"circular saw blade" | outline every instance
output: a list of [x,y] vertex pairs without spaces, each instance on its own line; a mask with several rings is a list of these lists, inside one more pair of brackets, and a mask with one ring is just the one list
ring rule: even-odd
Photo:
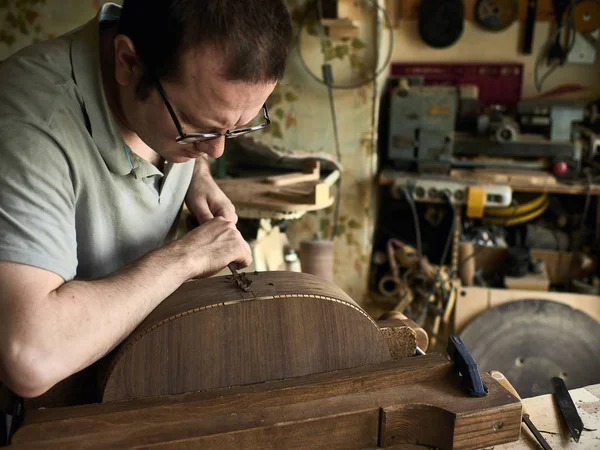
[[500,31],[505,29],[514,23],[517,18],[518,12],[518,5],[516,0],[478,0],[475,7],[475,20],[484,28],[491,31]]
[[569,389],[600,383],[600,324],[589,316],[564,304],[552,301],[539,299],[527,299],[505,303],[485,311],[469,323],[460,336],[471,353],[481,372],[497,370],[504,374],[523,398],[552,393],[551,377],[557,376],[564,379]]

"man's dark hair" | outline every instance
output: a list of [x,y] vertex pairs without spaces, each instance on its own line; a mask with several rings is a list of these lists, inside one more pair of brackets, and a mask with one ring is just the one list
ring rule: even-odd
[[283,77],[287,57],[291,46],[292,32],[290,17],[284,0],[125,0],[118,26],[118,33],[128,36],[135,46],[137,54],[147,71],[138,88],[138,94],[143,98],[147,96],[149,87],[154,83],[154,78],[177,79],[179,75],[180,57],[185,50],[203,45],[212,46],[224,54],[225,67],[223,77],[228,80],[258,83],[277,81]]

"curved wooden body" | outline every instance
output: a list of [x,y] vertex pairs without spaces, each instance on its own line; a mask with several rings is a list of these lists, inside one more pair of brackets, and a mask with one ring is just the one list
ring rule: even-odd
[[389,348],[376,323],[351,298],[335,285],[312,275],[290,272],[264,272],[257,274],[249,293],[238,290],[230,276],[188,281],[160,304],[108,358],[101,395],[103,402],[167,395],[291,378],[312,374],[351,368],[390,360]]

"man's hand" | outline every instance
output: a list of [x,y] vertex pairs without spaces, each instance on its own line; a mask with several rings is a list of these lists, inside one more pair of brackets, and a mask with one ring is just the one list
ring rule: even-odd
[[202,157],[197,159],[193,177],[185,199],[186,204],[191,213],[194,214],[200,225],[213,218],[220,217],[234,224],[239,220],[235,211],[235,207],[219,187],[210,174],[208,167],[208,161]]
[[236,227],[234,223],[226,220],[221,217],[216,217],[207,221],[178,240],[170,244],[182,258],[189,270],[188,278],[201,278],[213,275],[221,270],[230,263],[234,262],[238,268],[247,267],[252,261],[252,255],[250,247]]

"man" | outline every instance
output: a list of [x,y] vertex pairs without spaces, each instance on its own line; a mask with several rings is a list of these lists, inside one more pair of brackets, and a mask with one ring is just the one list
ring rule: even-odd
[[[125,0],[123,8],[107,3],[93,21],[65,36],[24,49],[0,65],[0,318],[0,381],[22,397],[37,397],[62,380],[94,363],[118,345],[160,302],[190,278],[211,276],[233,261],[243,268],[251,262],[250,249],[235,227],[237,217],[233,206],[209,175],[208,157],[218,158],[223,152],[225,138],[261,129],[268,124],[268,112],[264,104],[284,70],[292,34],[288,12],[283,0]],[[177,240],[164,243],[185,198],[186,205],[202,225]]]

